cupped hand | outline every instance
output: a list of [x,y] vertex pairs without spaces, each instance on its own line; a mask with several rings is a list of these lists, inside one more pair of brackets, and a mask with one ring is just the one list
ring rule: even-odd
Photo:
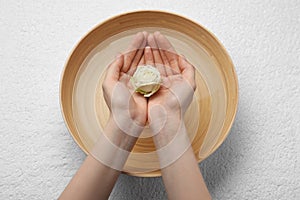
[[154,65],[159,70],[162,77],[162,84],[158,92],[149,98],[148,103],[148,118],[150,122],[150,127],[158,133],[162,128],[165,136],[169,132],[175,133],[180,123],[182,122],[184,114],[192,100],[194,91],[196,89],[195,78],[195,68],[182,56],[178,55],[171,44],[165,36],[158,32],[153,33],[155,34],[150,34],[147,39],[147,44],[151,47],[146,47],[144,54],[146,64]]
[[147,39],[147,42],[150,47],[145,47],[145,60],[146,64],[150,64],[156,66],[160,72],[162,79],[162,85],[160,90],[154,95],[149,99],[148,106],[148,111],[154,105],[158,104],[163,106],[175,112],[180,112],[184,113],[191,102],[194,91],[196,89],[195,78],[195,69],[183,56],[179,56],[175,51],[173,47],[166,37],[159,33],[160,32],[155,32],[154,35],[150,34]]
[[[147,32],[140,32],[135,35],[133,40],[125,53],[118,56],[116,58],[110,65],[108,68],[106,76],[102,86],[105,100],[110,110],[111,116],[110,118],[114,119],[119,127],[125,131],[130,131],[130,123],[136,124],[141,127],[144,126],[147,120],[147,100],[141,95],[135,93],[130,83],[130,78],[133,74],[135,70],[143,55],[144,50],[147,40]],[[129,134],[136,134],[134,133],[126,133]]]

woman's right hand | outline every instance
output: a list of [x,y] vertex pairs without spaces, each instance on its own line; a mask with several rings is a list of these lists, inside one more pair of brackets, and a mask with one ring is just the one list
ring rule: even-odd
[[143,96],[138,94],[134,92],[131,84],[130,83],[130,79],[136,69],[138,64],[140,60],[143,55],[144,48],[146,44],[147,37],[147,33],[138,32],[135,36],[129,46],[127,50],[124,54],[120,54],[110,65],[108,68],[106,76],[102,86],[103,88],[103,92],[106,103],[111,113],[111,118],[113,118],[121,129],[125,129],[123,131],[129,135],[132,135],[138,137],[140,133],[131,133],[130,127],[124,127],[133,124],[137,124],[137,126],[143,127],[147,120],[147,100]]

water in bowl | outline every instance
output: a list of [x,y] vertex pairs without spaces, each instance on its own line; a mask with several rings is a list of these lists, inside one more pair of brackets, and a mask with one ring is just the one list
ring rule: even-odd
[[[186,35],[173,30],[155,27],[149,27],[141,29],[134,29],[122,32],[107,39],[91,51],[82,64],[76,77],[73,94],[73,115],[81,140],[87,149],[91,150],[109,117],[109,111],[105,103],[102,92],[101,86],[104,76],[106,67],[110,64],[117,54],[126,50],[132,39],[135,34],[140,31],[154,32],[159,31],[166,36],[173,45],[178,54],[184,55],[190,63],[194,65],[196,69],[196,75],[197,89],[195,93],[193,101],[190,106],[185,115],[185,121],[188,132],[192,142],[194,151],[199,161],[206,157],[206,156],[216,144],[217,141],[220,136],[225,117],[226,109],[226,95],[223,78],[218,65],[214,58],[205,49],[205,48]],[[152,140],[150,136],[150,130],[147,126],[142,134],[129,158],[132,162],[127,162],[124,171],[133,171],[140,172],[151,171],[159,169],[159,165]]]

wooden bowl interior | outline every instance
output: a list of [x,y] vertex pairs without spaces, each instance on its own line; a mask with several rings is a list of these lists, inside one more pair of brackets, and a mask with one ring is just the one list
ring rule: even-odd
[[[206,129],[199,129],[197,134],[191,143],[199,162],[204,159],[217,149],[227,136],[234,120],[236,112],[238,100],[238,88],[237,77],[231,60],[225,49],[215,37],[207,30],[198,24],[180,16],[168,13],[155,11],[141,11],[137,12],[129,13],[112,18],[99,25],[86,35],[79,43],[73,51],[68,60],[65,66],[61,82],[60,98],[62,111],[66,124],[72,136],[82,150],[88,153],[88,151],[81,140],[73,118],[72,102],[73,90],[75,79],[81,65],[90,52],[99,44],[109,38],[121,32],[131,29],[147,27],[160,27],[175,30],[187,35],[192,38],[208,52],[215,60],[218,64],[223,80],[225,86],[227,99],[226,114],[221,134],[212,150],[202,157],[198,158],[199,151],[205,136]],[[135,152],[153,151],[155,148],[151,138],[139,139],[134,149]],[[132,171],[126,173],[133,175],[147,177],[160,175],[160,169],[155,171],[144,173],[139,173]],[[196,79],[198,88],[202,91],[207,91],[200,76]],[[207,127],[208,125],[210,116],[203,116],[199,127]],[[209,108],[210,103],[209,99],[203,99],[199,105],[201,109]]]

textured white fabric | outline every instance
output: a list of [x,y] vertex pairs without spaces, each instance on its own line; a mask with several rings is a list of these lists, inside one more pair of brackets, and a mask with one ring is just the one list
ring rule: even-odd
[[[0,62],[0,136],[0,199],[18,199],[23,200],[56,199],[65,187],[82,163],[85,155],[71,137],[62,119],[59,102],[59,82],[64,64],[71,50],[86,32],[102,21],[125,12],[145,9],[170,11],[187,17],[201,24],[215,34],[228,51],[236,68],[239,80],[240,101],[237,116],[229,135],[220,148],[200,165],[205,179],[214,200],[262,199],[267,200],[300,200],[300,108],[299,104],[300,94],[300,63],[299,56],[300,48],[299,37],[300,33],[299,20],[300,1],[296,0],[283,1],[279,0],[268,1],[246,0],[242,1],[232,0],[225,1],[213,0],[206,1],[190,0],[166,0],[152,1],[130,0],[50,1],[10,1],[0,0],[0,31],[1,35]],[[112,200],[153,199],[159,200],[167,199],[161,178],[138,178],[122,174],[110,198]]]

